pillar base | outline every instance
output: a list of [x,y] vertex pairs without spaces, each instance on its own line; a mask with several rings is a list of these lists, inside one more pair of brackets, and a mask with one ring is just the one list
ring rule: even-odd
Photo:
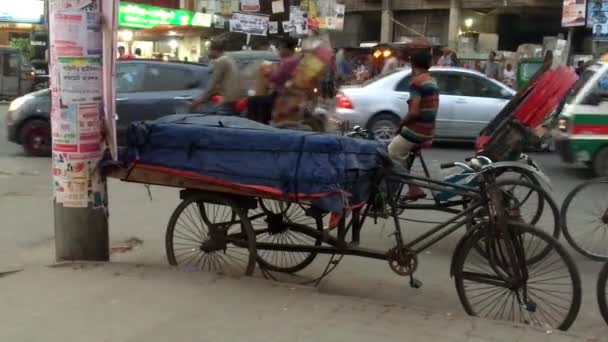
[[107,220],[106,211],[102,208],[97,209],[87,208],[66,208],[56,203],[54,204],[56,261],[71,261],[75,260],[92,261],[109,261],[110,256],[108,218]]

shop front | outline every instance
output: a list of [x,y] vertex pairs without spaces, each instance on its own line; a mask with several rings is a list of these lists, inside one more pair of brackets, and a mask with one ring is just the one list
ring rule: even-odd
[[170,60],[178,60],[197,61],[201,52],[201,39],[211,34],[212,14],[201,13],[125,2],[121,2],[119,6],[119,24],[118,45],[123,46],[132,54],[140,53],[141,58],[156,58]]
[[45,21],[45,4],[44,0],[0,0],[0,46],[5,46],[25,44],[29,42],[29,37],[32,32],[43,29],[42,25]]

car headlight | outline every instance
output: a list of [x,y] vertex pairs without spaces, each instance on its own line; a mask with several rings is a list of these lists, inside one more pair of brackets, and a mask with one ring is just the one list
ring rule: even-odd
[[18,98],[12,101],[9,107],[9,111],[15,111],[19,109],[26,101],[30,99],[30,98],[31,97],[26,95]]

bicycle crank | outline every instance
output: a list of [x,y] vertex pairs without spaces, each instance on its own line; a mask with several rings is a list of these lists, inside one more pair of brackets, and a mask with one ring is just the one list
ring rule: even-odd
[[418,261],[417,256],[405,248],[393,247],[387,253],[387,260],[392,271],[401,276],[409,276],[413,274],[417,269],[418,265]]

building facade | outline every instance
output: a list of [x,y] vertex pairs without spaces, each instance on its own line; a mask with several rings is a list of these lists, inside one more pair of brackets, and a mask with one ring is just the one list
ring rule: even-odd
[[[561,26],[562,1],[549,0],[350,0],[345,0],[347,12],[345,26],[345,33],[338,38],[341,45],[353,45],[363,41],[402,41],[412,37],[423,36],[439,44],[455,46],[458,32],[473,31],[497,36],[497,48],[503,50],[515,50],[519,44],[528,43],[541,44],[544,36],[554,36],[566,32]],[[355,31],[347,31],[350,27]],[[381,26],[376,26],[379,21]]]

